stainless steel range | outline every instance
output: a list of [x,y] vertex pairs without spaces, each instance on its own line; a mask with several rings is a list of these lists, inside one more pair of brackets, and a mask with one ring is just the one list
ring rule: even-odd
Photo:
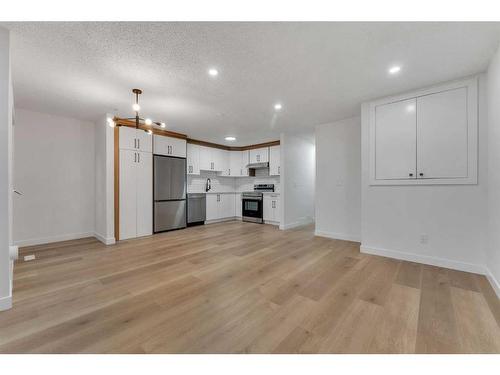
[[263,191],[274,192],[274,184],[254,184],[254,191],[242,193],[242,220],[244,221],[258,223],[263,223]]

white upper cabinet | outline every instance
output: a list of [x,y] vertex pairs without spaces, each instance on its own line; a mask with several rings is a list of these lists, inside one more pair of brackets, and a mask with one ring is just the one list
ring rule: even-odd
[[241,160],[241,155],[239,151],[233,151],[229,152],[229,162],[228,175],[233,177],[237,177],[242,175]]
[[417,120],[417,152],[418,178],[464,178],[468,176],[467,153],[468,142],[467,109],[467,89],[464,87],[417,98],[418,115]]
[[273,146],[269,147],[269,175],[272,176],[280,175],[280,146]]
[[248,170],[246,167],[248,163],[248,151],[228,151],[229,157],[229,163],[228,176],[235,177],[241,177],[248,176]]
[[241,156],[241,176],[249,176],[249,172],[247,168],[246,167],[249,163],[249,152],[248,150],[246,151],[242,151],[240,152]]
[[212,148],[204,146],[199,146],[199,160],[200,170],[205,170],[205,171],[209,170],[213,170],[212,149]]
[[222,172],[226,166],[230,161],[226,161],[226,157],[225,150],[221,150],[221,149],[203,146],[199,146],[200,154],[200,169],[202,170],[211,171]]
[[119,148],[123,149],[146,152],[152,152],[152,136],[143,130],[125,126],[119,126]]
[[377,179],[407,179],[416,177],[416,144],[415,140],[416,132],[416,99],[410,99],[394,103],[380,105],[375,108],[375,161],[376,159],[375,174]]
[[160,155],[171,156],[186,158],[186,140],[177,138],[159,135],[153,135],[154,141],[154,154]]
[[379,100],[369,104],[370,164],[370,185],[443,184],[477,184],[478,103],[477,86],[477,77],[394,97]]
[[249,151],[249,163],[264,163],[269,162],[269,149],[270,148],[267,147],[263,148],[253,149]]
[[187,174],[195,175],[199,175],[200,173],[200,146],[194,144],[188,143],[187,146],[187,161],[186,166],[187,170]]
[[215,167],[219,168],[217,170],[221,171],[221,176],[229,176],[231,175],[230,164],[230,152],[225,150],[218,150],[218,165]]

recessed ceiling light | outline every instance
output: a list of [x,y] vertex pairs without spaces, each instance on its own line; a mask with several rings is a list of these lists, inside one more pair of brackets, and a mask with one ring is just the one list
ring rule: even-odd
[[415,110],[415,105],[411,104],[409,106],[408,104],[406,108],[407,112],[414,112]]
[[138,112],[140,109],[140,105],[138,103],[134,103],[132,106],[132,109],[136,112]]
[[161,122],[160,125],[161,128],[165,128],[166,126],[167,125],[163,122]]
[[280,111],[282,108],[282,104],[278,103],[277,102],[274,106],[274,108],[275,110]]
[[232,136],[229,136],[225,137],[225,140],[228,141],[235,141],[236,139],[236,138]]
[[213,77],[217,76],[218,74],[218,70],[214,68],[212,68],[208,70],[208,74]]
[[146,119],[145,120],[145,124],[148,125],[152,125],[152,120],[148,118]]
[[388,72],[391,74],[396,74],[400,72],[401,71],[401,67],[396,65],[397,66],[393,66],[389,68]]

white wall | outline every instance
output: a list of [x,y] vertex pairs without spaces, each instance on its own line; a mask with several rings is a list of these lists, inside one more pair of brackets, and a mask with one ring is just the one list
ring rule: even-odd
[[11,205],[12,179],[11,173],[12,147],[12,87],[10,65],[10,46],[9,33],[6,29],[0,28],[0,311],[10,308],[12,304],[12,264],[10,256],[11,232],[11,222],[12,218]]
[[316,170],[315,217],[316,235],[339,239],[355,241],[361,241],[361,117],[355,117],[328,124],[320,125],[315,128],[316,150]]
[[489,277],[492,284],[496,289],[497,294],[500,299],[500,48],[490,63],[488,70],[488,148],[489,152],[488,165],[488,241],[486,256],[486,264],[489,271]]
[[301,136],[283,133],[280,140],[281,148],[281,177],[281,216],[283,220],[280,225],[280,229],[288,229],[307,224],[314,221],[314,201],[315,179],[315,149],[314,140],[301,137]]
[[95,139],[93,123],[20,109],[16,107],[16,120],[14,140],[14,180],[16,189],[22,192],[23,196],[16,196],[14,200],[14,229],[13,234],[15,243],[21,246],[44,243],[94,235],[95,208],[95,158],[94,147]]
[[[486,82],[485,77],[481,76],[479,86],[479,164],[477,185],[423,186],[369,186],[369,119],[367,103],[362,106],[362,251],[475,272],[484,272],[484,260],[487,232],[486,212],[487,196],[487,149]],[[420,243],[421,234],[428,235],[428,244]]]
[[95,236],[101,241],[106,244],[111,244],[115,243],[114,230],[114,129],[108,126],[106,119],[114,117],[108,114],[99,119],[95,124]]

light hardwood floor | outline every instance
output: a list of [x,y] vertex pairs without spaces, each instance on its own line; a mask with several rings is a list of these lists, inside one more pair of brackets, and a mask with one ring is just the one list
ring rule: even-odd
[[500,303],[484,276],[361,254],[357,243],[314,237],[312,227],[281,232],[273,226],[236,222],[230,222],[192,228],[124,242],[108,247],[91,238],[22,249],[22,254],[36,253],[37,260],[29,262],[16,262],[13,309],[0,313],[0,352],[19,353],[401,353],[500,353]]

